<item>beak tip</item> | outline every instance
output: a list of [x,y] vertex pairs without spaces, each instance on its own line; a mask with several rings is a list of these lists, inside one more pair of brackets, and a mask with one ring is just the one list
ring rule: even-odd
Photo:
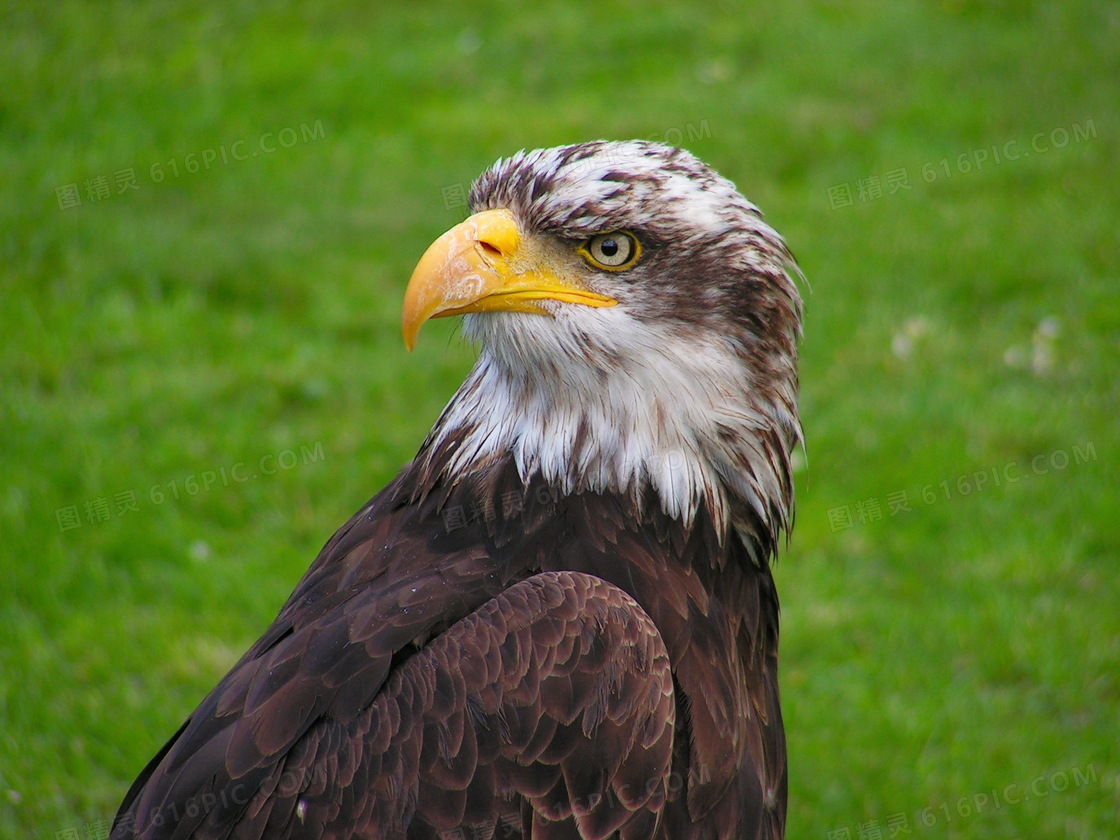
[[402,330],[402,334],[403,342],[407,351],[411,353],[415,347],[418,335],[418,330],[406,325]]

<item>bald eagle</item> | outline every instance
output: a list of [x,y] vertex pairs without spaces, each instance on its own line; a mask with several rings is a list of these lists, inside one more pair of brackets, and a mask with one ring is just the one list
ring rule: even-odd
[[410,349],[428,318],[463,315],[464,333],[481,348],[477,362],[408,466],[331,537],[272,624],[141,772],[119,807],[112,838],[338,838],[719,840],[783,836],[788,773],[777,680],[778,602],[770,565],[793,517],[791,453],[799,443],[797,352],[801,315],[797,266],[782,239],[733,185],[684,150],[644,141],[599,141],[514,154],[483,173],[470,190],[471,216],[436,240],[419,261],[405,294],[402,332]]

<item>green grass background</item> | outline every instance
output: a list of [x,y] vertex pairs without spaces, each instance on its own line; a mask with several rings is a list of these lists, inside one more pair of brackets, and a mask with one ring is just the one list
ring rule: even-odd
[[[405,281],[424,246],[464,215],[457,191],[495,158],[519,149],[597,138],[652,137],[685,145],[738,183],[787,237],[810,280],[802,368],[807,464],[800,472],[796,532],[777,569],[783,601],[782,687],[790,750],[790,838],[1116,838],[1120,764],[1120,519],[1117,515],[1120,199],[1120,8],[1114,2],[897,2],[458,4],[72,2],[4,4],[0,37],[0,837],[97,840],[135,773],[272,617],[323,541],[410,457],[473,359],[449,322],[430,324],[412,357],[400,345],[398,315]],[[887,175],[901,169],[910,187],[889,191]],[[62,209],[66,185],[75,185],[82,204]],[[892,512],[887,499],[903,491],[911,510]],[[116,511],[119,494],[134,494],[136,510]],[[211,470],[217,485],[187,492]],[[62,527],[73,505],[82,527]],[[102,176],[111,194],[90,199]],[[117,186],[131,168],[136,189]]]

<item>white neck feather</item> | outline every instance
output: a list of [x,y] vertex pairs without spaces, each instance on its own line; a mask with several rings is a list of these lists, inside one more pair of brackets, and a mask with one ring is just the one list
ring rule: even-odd
[[489,315],[487,321],[467,322],[467,334],[482,339],[483,350],[477,363],[448,406],[428,441],[429,458],[445,438],[460,440],[443,469],[447,476],[459,476],[511,453],[523,481],[538,473],[564,495],[583,491],[622,493],[639,505],[648,486],[657,493],[663,512],[690,525],[703,500],[722,534],[732,522],[731,501],[738,499],[750,507],[773,536],[790,525],[789,455],[800,439],[793,382],[780,386],[777,403],[765,398],[729,345],[703,344],[641,326],[617,310],[583,310],[578,317],[606,320],[581,335],[611,338],[593,354],[564,340],[574,334],[569,325],[532,315],[532,341],[520,333],[526,316]]

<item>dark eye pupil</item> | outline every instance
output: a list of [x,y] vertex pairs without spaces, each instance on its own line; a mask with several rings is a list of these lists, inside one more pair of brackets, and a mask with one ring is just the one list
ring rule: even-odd
[[613,257],[618,254],[620,248],[618,242],[613,239],[606,239],[600,243],[600,249],[602,254],[607,257]]

